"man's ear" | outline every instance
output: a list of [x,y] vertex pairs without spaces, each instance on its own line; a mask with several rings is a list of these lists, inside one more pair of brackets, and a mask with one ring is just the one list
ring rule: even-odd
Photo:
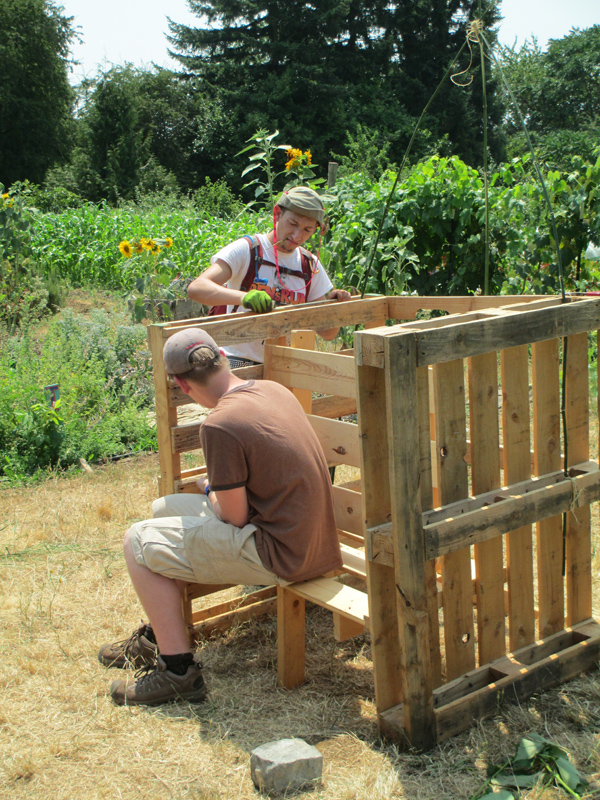
[[177,376],[173,376],[173,379],[185,394],[190,394],[190,386],[189,382],[182,378]]
[[283,210],[279,205],[275,205],[273,212],[273,215],[276,222],[278,222],[282,215],[283,211]]

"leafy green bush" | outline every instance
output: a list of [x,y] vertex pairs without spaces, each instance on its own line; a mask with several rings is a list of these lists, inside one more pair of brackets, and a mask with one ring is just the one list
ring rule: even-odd
[[[37,343],[29,333],[21,337],[7,337],[0,351],[0,476],[11,480],[35,477],[49,468],[62,468],[77,464],[81,458],[92,461],[118,454],[156,448],[152,408],[153,392],[150,354],[146,351],[145,327],[114,323],[105,311],[93,311],[89,318],[66,310],[61,318],[52,322],[43,343]],[[52,409],[45,388],[52,384],[59,384],[60,400]]]

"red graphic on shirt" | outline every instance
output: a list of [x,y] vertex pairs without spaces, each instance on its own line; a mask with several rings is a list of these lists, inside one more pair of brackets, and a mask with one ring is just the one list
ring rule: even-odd
[[253,282],[250,288],[250,290],[256,289],[267,293],[275,303],[282,305],[293,304],[305,303],[306,292],[296,292],[286,288],[276,287],[270,287],[264,284]]

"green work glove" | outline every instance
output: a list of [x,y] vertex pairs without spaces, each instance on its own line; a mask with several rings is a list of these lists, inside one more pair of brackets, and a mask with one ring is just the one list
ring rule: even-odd
[[244,296],[242,303],[243,307],[259,313],[265,313],[271,311],[273,303],[271,297],[265,291],[253,289]]

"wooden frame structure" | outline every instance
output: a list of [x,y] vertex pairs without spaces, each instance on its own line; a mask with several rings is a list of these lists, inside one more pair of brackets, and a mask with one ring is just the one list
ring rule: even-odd
[[[364,538],[366,583],[378,720],[383,735],[425,749],[467,728],[477,718],[494,712],[502,699],[521,699],[591,668],[600,658],[600,627],[592,618],[590,503],[600,499],[600,469],[589,457],[588,333],[600,328],[600,298],[449,298],[377,297],[340,303],[281,309],[269,315],[211,318],[149,327],[154,366],[162,494],[192,490],[203,469],[181,470],[180,453],[198,444],[198,426],[177,426],[177,409],[187,398],[167,383],[161,358],[164,340],[183,327],[202,324],[220,344],[266,339],[265,365],[236,371],[240,376],[276,379],[299,395],[331,463],[360,465],[360,481],[336,489],[336,513],[341,541],[357,548]],[[303,679],[303,603],[307,598],[334,610],[338,639],[362,630],[356,597],[328,603],[323,583],[307,582],[279,590],[278,607],[279,684],[295,686]],[[275,609],[275,590],[266,588],[259,597],[244,598],[238,609],[226,603],[187,620],[207,629],[227,627],[234,619]],[[355,334],[355,352],[312,353],[315,330],[359,322],[367,328]],[[568,344],[565,409],[568,449],[561,447],[560,350]],[[389,321],[413,319],[417,309],[445,309],[451,316],[393,325]],[[566,516],[566,575],[563,579],[563,512]],[[358,411],[358,426],[336,418]],[[197,587],[198,595],[223,587]]]

